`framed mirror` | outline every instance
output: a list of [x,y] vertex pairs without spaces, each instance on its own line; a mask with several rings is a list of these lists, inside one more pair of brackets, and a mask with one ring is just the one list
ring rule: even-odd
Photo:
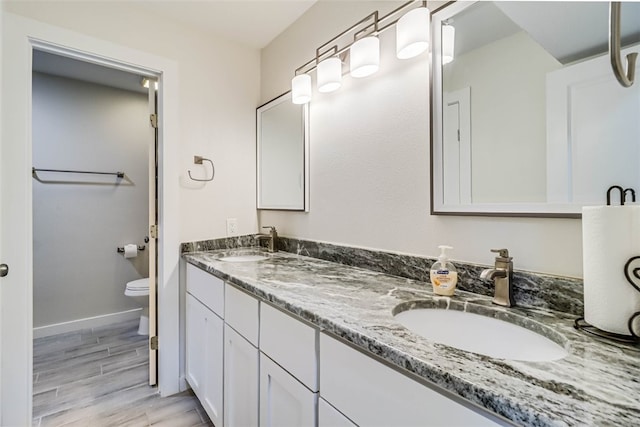
[[291,93],[287,92],[257,108],[257,209],[308,211],[309,205],[309,164],[308,109],[307,105],[299,105],[291,103]]
[[[624,89],[617,81],[612,70],[608,53],[608,2],[503,2],[452,2],[432,14],[432,63],[431,154],[432,214],[508,216],[579,217],[583,205],[605,205],[607,189],[614,184],[640,191],[640,83]],[[622,6],[622,55],[640,50],[640,3],[625,2]],[[451,28],[455,28],[453,58],[442,49],[450,40]]]

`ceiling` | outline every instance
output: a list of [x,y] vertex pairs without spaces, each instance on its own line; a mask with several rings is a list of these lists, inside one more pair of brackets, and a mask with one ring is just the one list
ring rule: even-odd
[[[607,52],[608,48],[608,3],[596,1],[498,1],[496,2],[480,2],[459,13],[451,20],[456,29],[456,56],[519,31],[524,31],[563,65]],[[640,42],[640,2],[623,2],[621,16],[621,36],[623,47]]]
[[[237,42],[246,46],[260,49],[266,46],[310,8],[318,0],[159,0],[152,0],[153,13],[181,23],[191,28],[217,35],[229,40]],[[137,3],[148,5],[149,1],[133,0]]]
[[[260,49],[267,45],[312,6],[318,0],[132,0],[127,0],[136,6],[148,8],[149,3],[153,5],[153,13],[195,29],[253,48]],[[142,77],[134,74],[36,50],[33,59],[33,71],[115,87],[121,89],[143,93],[147,91],[141,84]]]

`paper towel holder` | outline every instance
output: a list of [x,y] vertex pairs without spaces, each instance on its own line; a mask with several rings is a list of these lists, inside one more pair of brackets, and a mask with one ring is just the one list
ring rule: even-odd
[[613,185],[607,190],[606,195],[607,206],[611,206],[611,192],[614,190],[618,190],[620,194],[620,205],[623,207],[626,201],[627,193],[630,193],[632,202],[636,202],[636,197],[635,190],[631,188],[624,189],[618,185]]
[[[640,311],[637,311],[632,314],[627,323],[627,325],[630,335],[621,334],[604,331],[590,324],[582,316],[574,321],[574,328],[588,333],[597,337],[625,343],[636,344],[640,344],[640,335],[634,329],[634,323],[637,318],[640,317]],[[640,267],[632,268],[631,266],[634,261],[640,260],[640,256],[633,256],[624,264],[624,275],[630,285],[640,292],[640,284],[636,284],[633,279],[640,281]],[[622,192],[622,187],[614,186],[619,188]],[[634,202],[635,200],[635,193],[634,195]],[[624,193],[620,193],[624,196]]]
[[[137,248],[138,251],[142,251],[145,250],[146,246],[144,245],[138,245]],[[124,247],[118,247],[117,249],[117,253],[124,253],[125,251]]]

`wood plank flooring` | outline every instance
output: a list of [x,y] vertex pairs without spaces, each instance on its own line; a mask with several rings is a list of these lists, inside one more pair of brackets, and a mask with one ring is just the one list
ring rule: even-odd
[[58,426],[94,426],[98,427],[123,426],[169,426],[174,427],[213,426],[196,397],[189,391],[165,398],[160,397],[155,387],[148,386],[148,360],[147,337],[137,335],[137,320],[104,327],[83,330],[34,340],[33,379],[33,427]]

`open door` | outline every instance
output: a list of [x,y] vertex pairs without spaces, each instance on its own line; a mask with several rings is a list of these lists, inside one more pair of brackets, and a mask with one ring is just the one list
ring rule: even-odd
[[157,349],[158,345],[157,334],[157,294],[156,290],[157,272],[157,158],[157,143],[158,139],[157,124],[157,92],[155,82],[151,80],[148,85],[149,87],[149,114],[150,120],[149,151],[149,165],[148,169],[149,177],[149,189],[148,193],[149,197],[149,240],[148,244],[149,266],[149,385],[156,385],[157,381]]

